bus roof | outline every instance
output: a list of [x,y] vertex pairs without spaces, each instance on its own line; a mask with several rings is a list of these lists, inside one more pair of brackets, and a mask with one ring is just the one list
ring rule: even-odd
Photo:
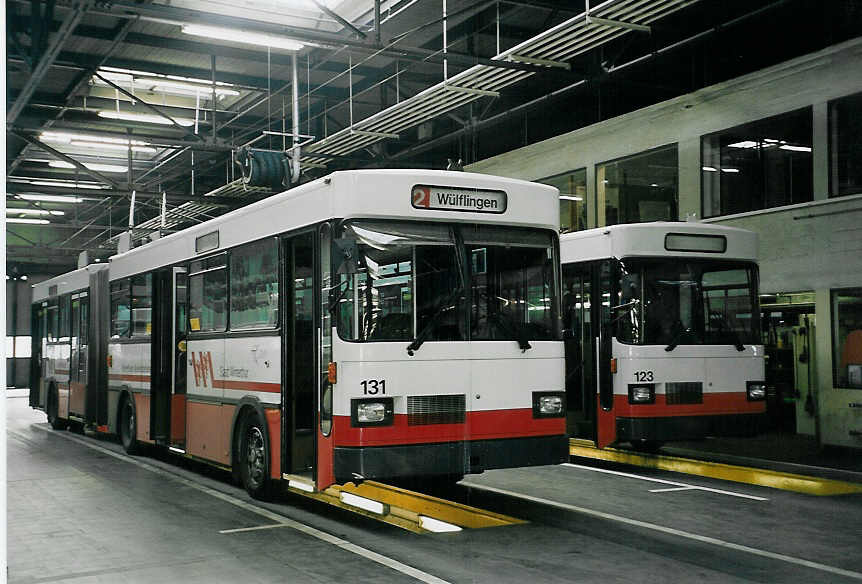
[[[454,221],[527,226],[557,230],[559,223],[558,191],[555,187],[514,179],[474,173],[431,170],[382,169],[340,171],[273,196],[111,258],[111,280],[127,276],[159,266],[165,266],[188,260],[205,252],[196,253],[196,238],[218,232],[211,240],[217,241],[215,248],[208,246],[208,251],[228,248],[332,218],[408,219],[450,222]],[[413,190],[417,185],[432,186],[469,191],[504,191],[506,200],[502,213],[415,207],[413,203]]]
[[108,269],[108,264],[103,264],[96,263],[55,277],[38,283],[33,285],[32,302],[40,302],[49,298],[76,291],[89,288],[90,283],[89,278],[90,274],[98,271]]
[[[560,236],[561,259],[562,264],[609,258],[642,257],[692,257],[757,261],[758,247],[758,238],[756,233],[744,229],[696,222],[652,222],[617,225],[564,234]],[[693,251],[699,248],[698,241],[720,241],[724,237],[724,251]],[[671,240],[665,238],[669,235],[682,236]],[[685,242],[694,242],[694,245],[685,245]]]

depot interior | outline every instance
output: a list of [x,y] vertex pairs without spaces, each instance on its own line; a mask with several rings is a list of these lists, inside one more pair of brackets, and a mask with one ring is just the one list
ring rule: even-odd
[[[283,190],[282,185],[250,182],[241,156],[250,147],[301,154],[280,171],[279,180],[298,184],[346,168],[447,168],[541,181],[560,188],[561,231],[657,220],[696,220],[751,229],[760,235],[761,340],[766,347],[769,433],[787,444],[862,448],[862,150],[862,4],[789,0],[734,2],[639,2],[641,10],[661,15],[646,25],[631,26],[625,2],[403,0],[169,1],[101,3],[7,0],[6,334],[7,388],[28,384],[30,285],[89,262],[104,262],[123,244],[137,246]],[[570,29],[554,58],[539,58],[509,50],[552,28]],[[463,76],[478,66],[486,68],[468,84]]]

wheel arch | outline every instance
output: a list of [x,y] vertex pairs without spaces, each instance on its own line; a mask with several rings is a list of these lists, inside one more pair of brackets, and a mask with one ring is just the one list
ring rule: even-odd
[[243,396],[236,405],[232,419],[230,430],[230,463],[232,471],[235,473],[237,468],[235,463],[238,453],[237,449],[238,443],[238,433],[240,429],[240,421],[250,412],[255,412],[258,416],[263,426],[264,431],[263,435],[267,452],[272,454],[271,439],[267,419],[263,405],[257,397],[253,396]]

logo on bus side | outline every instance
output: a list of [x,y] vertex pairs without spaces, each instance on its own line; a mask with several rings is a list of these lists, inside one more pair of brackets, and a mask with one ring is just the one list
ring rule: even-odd
[[500,214],[506,212],[507,200],[507,195],[504,191],[446,187],[427,185],[415,185],[412,189],[411,199],[413,208],[450,211],[463,211]]
[[[210,351],[200,352],[196,355],[196,352],[190,352],[191,364],[192,364],[196,387],[214,387],[214,370]],[[206,378],[209,377],[209,386]]]

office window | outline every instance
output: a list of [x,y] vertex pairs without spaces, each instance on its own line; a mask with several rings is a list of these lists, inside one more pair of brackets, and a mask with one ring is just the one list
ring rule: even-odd
[[832,291],[832,326],[833,348],[833,385],[838,388],[847,388],[862,389],[862,288],[852,288]]
[[829,105],[829,129],[830,151],[829,171],[831,196],[841,196],[862,193],[862,92],[832,101]]
[[678,157],[676,144],[613,161],[603,163],[596,166],[598,226],[655,221],[673,221],[678,219]]
[[805,108],[791,113],[747,124],[702,137],[702,205],[704,218],[784,206],[813,200],[812,147],[812,108]]
[[571,172],[535,181],[559,188],[560,193],[560,232],[564,233],[586,229],[587,225],[586,212],[586,169],[580,169]]

